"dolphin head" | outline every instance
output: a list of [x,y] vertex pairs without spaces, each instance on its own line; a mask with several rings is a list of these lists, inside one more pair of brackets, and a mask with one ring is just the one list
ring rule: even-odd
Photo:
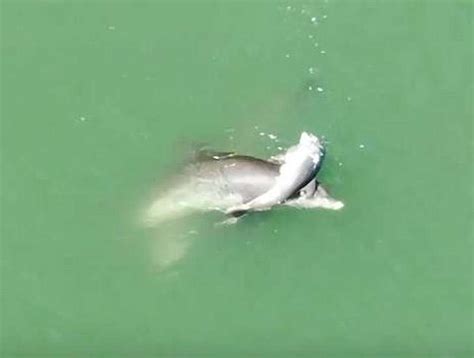
[[301,133],[299,142],[296,147],[300,152],[304,152],[308,155],[314,160],[315,164],[319,162],[322,155],[324,155],[324,147],[320,139],[314,135],[305,131]]

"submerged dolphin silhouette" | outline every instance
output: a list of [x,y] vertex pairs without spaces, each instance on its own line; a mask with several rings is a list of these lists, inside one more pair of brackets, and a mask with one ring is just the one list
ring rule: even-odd
[[320,169],[324,155],[324,149],[319,139],[314,135],[303,132],[297,145],[291,147],[284,153],[266,160],[244,155],[238,155],[231,153],[215,153],[202,151],[193,162],[186,166],[182,174],[175,178],[173,186],[154,201],[145,213],[145,221],[148,225],[152,226],[164,220],[185,215],[194,211],[206,211],[217,210],[236,217],[248,212],[267,210],[278,205],[283,205],[302,208],[323,208],[337,210],[343,207],[343,203],[330,197],[326,191],[315,178]]

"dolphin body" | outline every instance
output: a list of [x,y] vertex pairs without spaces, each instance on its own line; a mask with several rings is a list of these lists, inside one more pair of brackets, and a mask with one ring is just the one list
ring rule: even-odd
[[144,220],[149,226],[153,226],[165,220],[183,216],[196,211],[221,211],[233,217],[238,217],[248,212],[268,210],[275,206],[290,206],[300,208],[321,208],[337,210],[345,206],[342,202],[332,198],[316,179],[324,157],[324,147],[315,135],[303,132],[297,145],[291,147],[284,153],[266,160],[232,153],[217,153],[201,151],[191,163],[185,167],[183,172],[173,180],[173,185],[153,202],[146,211]]

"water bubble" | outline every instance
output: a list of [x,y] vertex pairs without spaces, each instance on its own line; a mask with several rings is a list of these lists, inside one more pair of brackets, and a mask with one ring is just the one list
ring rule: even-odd
[[318,92],[322,92],[325,90],[321,87],[317,87],[316,89]]

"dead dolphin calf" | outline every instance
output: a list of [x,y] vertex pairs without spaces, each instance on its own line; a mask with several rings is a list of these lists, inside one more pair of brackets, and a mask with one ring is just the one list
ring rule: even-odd
[[206,151],[201,151],[194,161],[185,167],[182,173],[176,177],[171,188],[155,199],[146,211],[144,220],[149,226],[153,226],[165,220],[183,216],[192,212],[217,210],[236,217],[248,212],[267,210],[280,205],[302,208],[322,208],[336,210],[343,208],[343,203],[332,198],[316,179],[324,157],[324,149],[320,140],[314,135],[303,132],[297,145],[291,147],[284,153],[266,160],[244,155],[239,155],[232,153],[218,153]]

